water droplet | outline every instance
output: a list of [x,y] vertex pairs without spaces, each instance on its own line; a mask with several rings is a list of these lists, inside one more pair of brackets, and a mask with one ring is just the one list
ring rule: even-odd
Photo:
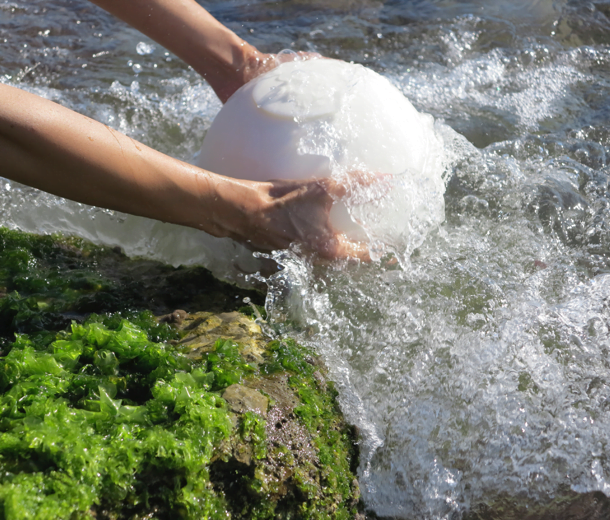
[[151,54],[155,51],[156,47],[152,44],[150,44],[143,42],[139,42],[136,46],[136,50],[139,55],[147,55]]

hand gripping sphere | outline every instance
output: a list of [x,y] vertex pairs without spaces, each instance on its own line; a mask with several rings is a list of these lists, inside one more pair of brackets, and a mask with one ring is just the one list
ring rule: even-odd
[[[301,179],[345,174],[354,169],[389,174],[423,171],[434,136],[430,117],[418,113],[409,101],[387,79],[362,66],[328,59],[313,60],[287,62],[246,84],[235,93],[217,115],[205,137],[198,164],[202,168],[230,177],[262,181],[274,179]],[[363,238],[363,229],[353,221],[344,204],[339,201],[334,203],[330,216],[332,225],[352,238]]]

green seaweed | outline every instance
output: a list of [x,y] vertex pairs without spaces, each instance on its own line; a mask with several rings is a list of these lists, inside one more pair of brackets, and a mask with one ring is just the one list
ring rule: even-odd
[[320,482],[312,481],[305,468],[297,471],[293,477],[302,494],[310,499],[310,503],[316,506],[301,505],[301,513],[304,518],[327,518],[327,511],[333,511],[333,518],[352,518],[356,512],[355,503],[359,497],[354,485],[354,475],[358,462],[358,455],[352,442],[355,437],[354,430],[343,422],[336,400],[337,393],[331,382],[320,383],[321,376],[319,368],[314,361],[314,353],[299,345],[292,339],[272,341],[268,346],[269,353],[267,363],[260,368],[262,372],[269,374],[287,371],[291,374],[288,381],[290,386],[300,398],[302,403],[294,409],[294,413],[298,416],[311,435],[318,454],[319,462],[322,469]]
[[254,449],[254,455],[256,459],[262,459],[266,457],[267,453],[267,438],[265,430],[265,421],[260,415],[252,412],[246,412],[243,416],[240,431],[241,438],[245,441],[251,441]]
[[[3,520],[67,518],[81,518],[112,514],[116,519],[155,513],[158,518],[176,514],[181,518],[228,518],[231,513],[240,518],[296,518],[352,518],[355,514],[352,435],[337,413],[333,390],[323,390],[315,377],[316,367],[306,360],[309,353],[291,341],[271,342],[264,372],[292,371],[289,382],[304,403],[294,410],[312,436],[322,470],[321,477],[313,478],[310,463],[297,468],[292,479],[300,495],[277,500],[261,476],[269,450],[263,417],[247,411],[235,427],[225,401],[218,392],[257,370],[244,362],[234,341],[217,340],[214,351],[198,362],[190,359],[168,344],[153,342],[143,329],[117,315],[105,317],[93,316],[82,324],[73,323],[69,331],[56,334],[55,339],[18,335],[6,356],[0,358],[1,389],[0,408],[0,516]],[[214,457],[223,456],[222,445],[235,436],[251,444],[254,459],[260,462],[253,474],[239,476],[250,493],[248,502],[238,512],[210,479],[209,468]],[[142,313],[138,318],[154,330],[153,318]],[[280,445],[275,452],[284,450],[285,457],[293,456]]]
[[246,376],[255,372],[255,367],[245,362],[239,352],[238,344],[230,340],[221,340],[216,342],[214,351],[206,354],[203,359],[207,361],[209,368],[214,375],[213,390],[219,390],[225,388],[233,384],[241,383]]
[[214,312],[225,312],[241,308],[245,297],[257,305],[263,304],[264,296],[256,291],[247,291],[217,280],[203,267],[173,267],[154,261],[142,259],[128,259],[119,249],[96,246],[81,239],[56,235],[39,236],[0,227],[0,349],[12,339],[14,333],[32,333],[51,330],[56,331],[68,327],[73,320],[81,321],[92,313],[111,313],[149,310],[157,315],[169,313],[179,308],[189,312],[204,309]]
[[[0,519],[61,518],[88,516],[92,511],[116,509],[119,500],[122,508],[133,513],[149,509],[178,511],[183,518],[227,518],[225,498],[210,489],[206,472],[215,448],[231,435],[233,427],[225,401],[217,394],[209,391],[209,378],[204,377],[201,364],[191,361],[166,344],[153,342],[143,329],[124,319],[110,329],[97,315],[83,324],[73,323],[70,332],[49,343],[19,335],[7,355],[0,359],[2,394],[0,401]],[[171,478],[159,484],[159,472]],[[105,322],[117,322],[112,315]],[[150,330],[156,327],[150,319]]]

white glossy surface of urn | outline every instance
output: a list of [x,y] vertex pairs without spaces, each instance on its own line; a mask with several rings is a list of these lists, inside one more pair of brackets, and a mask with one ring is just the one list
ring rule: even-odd
[[[310,177],[341,176],[352,169],[399,175],[418,175],[426,170],[426,162],[436,146],[432,117],[418,113],[409,101],[384,77],[362,66],[334,60],[317,59],[313,60],[287,62],[246,84],[232,96],[218,114],[204,140],[198,165],[213,172],[232,177],[261,181],[273,179],[302,179]],[[344,204],[338,201],[331,212],[331,224],[352,238],[361,239],[365,237],[362,228],[354,222]]]

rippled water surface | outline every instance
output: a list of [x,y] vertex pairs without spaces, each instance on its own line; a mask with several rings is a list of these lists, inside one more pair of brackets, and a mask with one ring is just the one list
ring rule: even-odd
[[[578,492],[599,490],[610,496],[610,218],[608,214],[608,154],[610,150],[610,20],[610,2],[398,0],[376,2],[354,0],[296,1],[219,1],[206,3],[211,12],[262,50],[303,49],[365,64],[389,78],[421,110],[464,136],[445,193],[446,217],[402,267],[385,261],[368,265],[311,266],[293,251],[275,254],[285,270],[271,278],[268,304],[273,327],[299,336],[324,354],[340,387],[343,408],[362,433],[361,484],[366,505],[378,514],[421,519],[457,518],[477,505],[507,494],[523,503],[545,504],[566,487]],[[191,69],[139,34],[84,1],[0,1],[0,81],[22,87],[76,109],[173,156],[192,161],[220,104],[209,88]],[[102,242],[119,243],[130,253],[154,256],[173,262],[203,262],[224,276],[250,261],[249,254],[228,243],[147,221],[69,203],[5,181],[0,192],[0,218],[3,224],[47,232],[61,228]]]

